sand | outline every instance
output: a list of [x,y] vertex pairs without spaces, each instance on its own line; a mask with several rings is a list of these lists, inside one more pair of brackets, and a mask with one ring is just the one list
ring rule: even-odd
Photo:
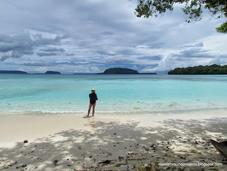
[[211,111],[203,114],[195,111],[194,112],[181,114],[167,114],[119,115],[98,115],[93,118],[83,118],[83,115],[47,115],[43,116],[31,115],[6,115],[0,116],[0,170],[11,171],[19,170],[40,171],[62,171],[97,170],[175,170],[183,169],[186,170],[216,170],[227,170],[226,162],[223,158],[209,142],[210,139],[221,141],[227,139],[227,111]]

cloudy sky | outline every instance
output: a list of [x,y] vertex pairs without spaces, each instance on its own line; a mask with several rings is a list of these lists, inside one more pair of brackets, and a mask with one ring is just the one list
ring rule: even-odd
[[65,73],[82,72],[100,72],[109,67],[127,67],[136,69],[142,72],[165,71],[176,67],[209,64],[227,64],[227,34],[221,34],[216,32],[215,27],[223,22],[223,18],[218,20],[206,14],[201,21],[189,24],[185,22],[186,17],[179,8],[160,17],[145,19],[136,17],[134,13],[136,5],[136,0],[33,0],[0,0],[0,70],[22,70],[30,72],[43,72],[47,70],[57,70]]

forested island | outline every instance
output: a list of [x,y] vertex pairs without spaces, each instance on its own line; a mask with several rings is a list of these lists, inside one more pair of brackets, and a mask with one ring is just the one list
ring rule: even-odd
[[0,74],[28,74],[28,73],[24,71],[10,70],[0,70]]
[[[84,75],[84,74],[86,75],[91,74],[89,75],[102,74],[132,74],[149,75],[155,75],[158,73],[150,73],[146,72],[144,73],[140,73],[136,70],[128,68],[108,68],[110,69],[106,69],[104,72],[100,73],[73,73],[73,75]],[[21,74],[38,75],[62,75],[62,73],[57,71],[52,71],[50,70],[43,73],[29,73],[24,71],[14,70],[0,70],[0,74]]]
[[176,68],[168,72],[169,75],[214,75],[223,74],[227,74],[227,65],[220,65],[212,64],[214,65],[209,65],[203,66],[201,65],[192,67],[180,68]]
[[139,74],[139,72],[135,70],[127,68],[108,68],[110,69],[106,69],[103,73],[104,74]]
[[47,71],[43,74],[51,74],[56,75],[60,75],[61,73],[57,71]]
[[157,73],[140,73],[136,70],[128,68],[123,68],[117,67],[119,68],[111,68],[107,69],[102,73],[100,74],[141,74],[150,75],[154,75]]

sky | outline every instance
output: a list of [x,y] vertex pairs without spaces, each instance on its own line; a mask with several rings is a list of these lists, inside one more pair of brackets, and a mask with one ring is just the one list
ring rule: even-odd
[[183,67],[199,65],[222,64],[227,64],[227,34],[217,33],[215,28],[223,22],[223,19],[218,19],[205,12],[202,20],[190,23],[184,22],[187,18],[178,5],[173,12],[169,12],[156,18],[137,18],[135,14],[137,0],[32,0],[0,0],[0,70],[21,70],[35,73],[44,72],[48,70],[59,71],[63,73],[93,73],[102,72],[106,69],[112,67],[125,67],[135,69],[141,72],[161,72],[170,70],[177,67]]

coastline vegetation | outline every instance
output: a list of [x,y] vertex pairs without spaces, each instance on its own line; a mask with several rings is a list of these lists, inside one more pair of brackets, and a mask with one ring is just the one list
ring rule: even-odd
[[169,75],[182,75],[180,74],[185,75],[214,75],[223,74],[227,74],[227,65],[223,65],[223,66],[215,64],[211,65],[203,66],[201,65],[192,67],[180,68],[176,68],[168,72]]
[[[139,0],[138,3],[137,7],[135,10],[137,17],[143,17],[147,18],[152,17],[156,17],[168,11],[172,11],[177,5],[181,4],[182,9],[183,11],[188,17],[186,21],[189,23],[194,20],[200,20],[202,17],[203,13],[205,13],[205,11],[209,11],[214,17],[219,18],[227,18],[227,4],[226,0],[190,0],[192,1],[186,0],[170,0],[166,1],[154,0]],[[227,33],[227,21],[226,21],[216,28],[217,32],[226,33]]]
[[103,73],[104,74],[139,74],[139,72],[135,70],[127,68],[108,68],[110,69],[106,69]]

